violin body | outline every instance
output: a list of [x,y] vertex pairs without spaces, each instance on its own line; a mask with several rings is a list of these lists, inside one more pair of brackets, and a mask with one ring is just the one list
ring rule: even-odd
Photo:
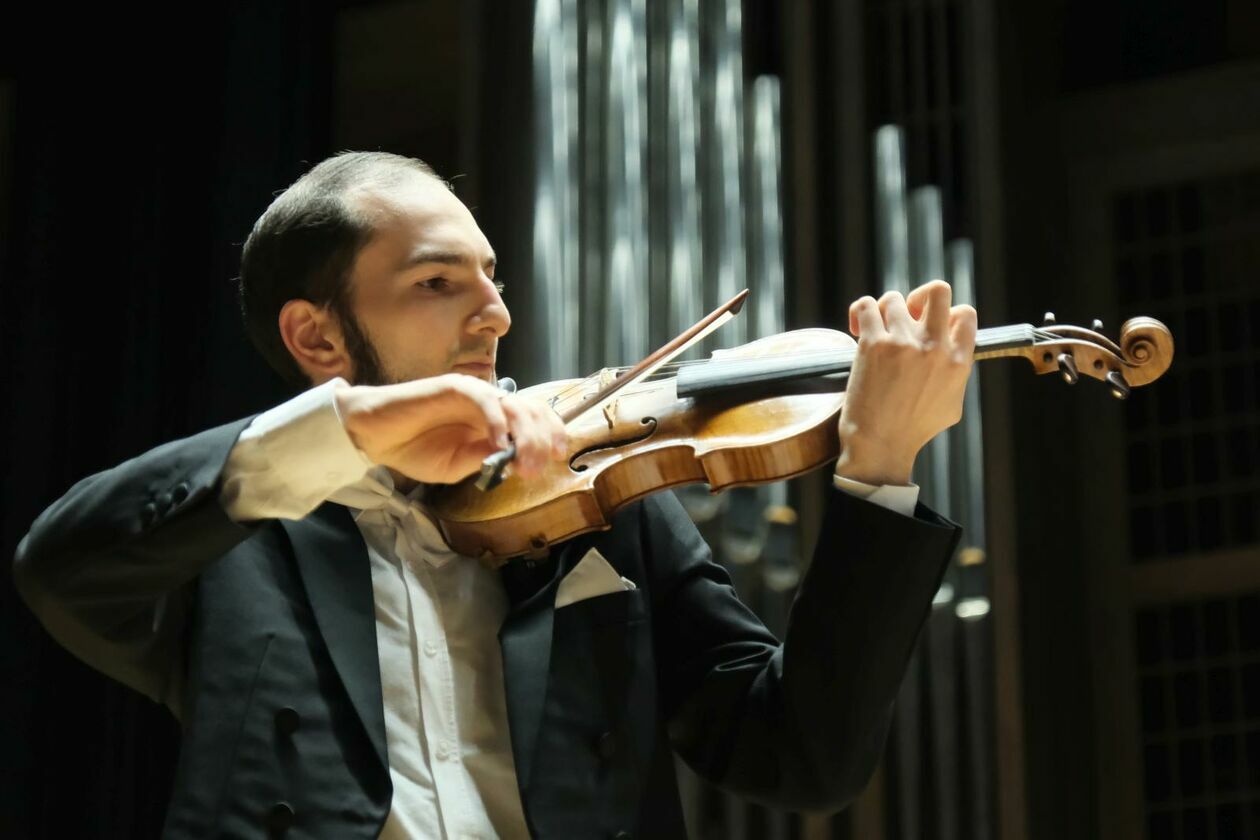
[[[549,545],[593,530],[606,529],[613,513],[628,503],[662,489],[703,481],[715,493],[732,486],[757,484],[791,478],[839,458],[838,417],[844,401],[844,380],[814,378],[695,397],[678,397],[673,376],[637,383],[620,392],[602,407],[581,415],[567,425],[570,458],[549,463],[543,474],[527,480],[509,473],[495,490],[480,492],[471,479],[438,490],[427,500],[451,548],[494,566],[512,557],[543,554]],[[755,359],[854,347],[856,342],[844,332],[814,328],[778,334],[712,354],[714,360]],[[595,396],[603,380],[599,377],[546,383],[517,392],[549,401],[559,413]]]

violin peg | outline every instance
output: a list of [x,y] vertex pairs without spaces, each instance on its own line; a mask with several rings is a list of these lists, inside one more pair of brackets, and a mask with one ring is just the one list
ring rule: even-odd
[[1102,332],[1104,328],[1103,320],[1095,318],[1092,322],[1092,329],[1096,332]]
[[1120,370],[1112,370],[1107,375],[1106,379],[1110,387],[1111,393],[1116,399],[1122,400],[1127,398],[1130,393],[1131,389]]
[[1044,315],[1043,321],[1043,325],[1048,326],[1052,326],[1056,324],[1056,320],[1053,312],[1047,311]]
[[1079,375],[1073,356],[1070,353],[1064,352],[1059,354],[1057,358],[1059,369],[1066,384],[1073,385],[1078,381]]

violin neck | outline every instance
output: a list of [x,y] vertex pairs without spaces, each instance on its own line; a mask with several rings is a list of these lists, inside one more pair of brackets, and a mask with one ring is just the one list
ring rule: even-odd
[[[819,377],[846,378],[856,355],[856,348],[842,348],[796,354],[749,359],[717,359],[681,368],[677,375],[677,393],[680,398],[729,389]],[[978,329],[974,357],[978,360],[1022,354],[1021,350],[1036,343],[1034,328],[1030,323]]]

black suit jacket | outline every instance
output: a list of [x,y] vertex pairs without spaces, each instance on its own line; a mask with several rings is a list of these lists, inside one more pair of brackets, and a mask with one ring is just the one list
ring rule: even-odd
[[[580,536],[556,548],[545,562],[507,564],[502,572],[511,607],[500,631],[511,734],[521,799],[530,828],[538,837],[685,836],[670,748],[713,783],[750,799],[788,809],[838,809],[861,790],[880,755],[895,694],[916,636],[959,535],[957,527],[920,505],[913,519],[836,491],[831,497],[815,555],[799,589],[782,646],[744,605],[672,494],[664,492],[623,508],[607,531]],[[329,502],[301,521],[233,522],[218,503],[220,471],[247,419],[165,445],[79,483],[41,515],[19,547],[14,573],[21,593],[52,635],[87,663],[172,708],[183,724],[182,750],[165,829],[167,838],[253,837],[284,830],[298,837],[377,837],[391,800],[370,572],[364,544],[346,509]],[[639,588],[553,608],[558,582],[592,546]]]

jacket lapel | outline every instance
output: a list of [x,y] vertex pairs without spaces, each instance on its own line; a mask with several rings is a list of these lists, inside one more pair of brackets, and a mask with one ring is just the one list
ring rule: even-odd
[[[544,578],[536,591],[520,600],[513,596],[514,586],[507,584],[512,605],[500,629],[499,636],[503,661],[506,701],[514,759],[520,790],[528,789],[546,699],[550,670],[555,595],[561,580],[583,553],[579,545],[588,542],[580,538],[555,549],[557,561],[549,578]],[[501,570],[505,579],[516,572],[509,564]]]
[[333,662],[383,767],[388,767],[371,570],[362,536],[345,507],[332,503],[326,503],[300,521],[280,520],[294,547],[296,560],[317,622]]

